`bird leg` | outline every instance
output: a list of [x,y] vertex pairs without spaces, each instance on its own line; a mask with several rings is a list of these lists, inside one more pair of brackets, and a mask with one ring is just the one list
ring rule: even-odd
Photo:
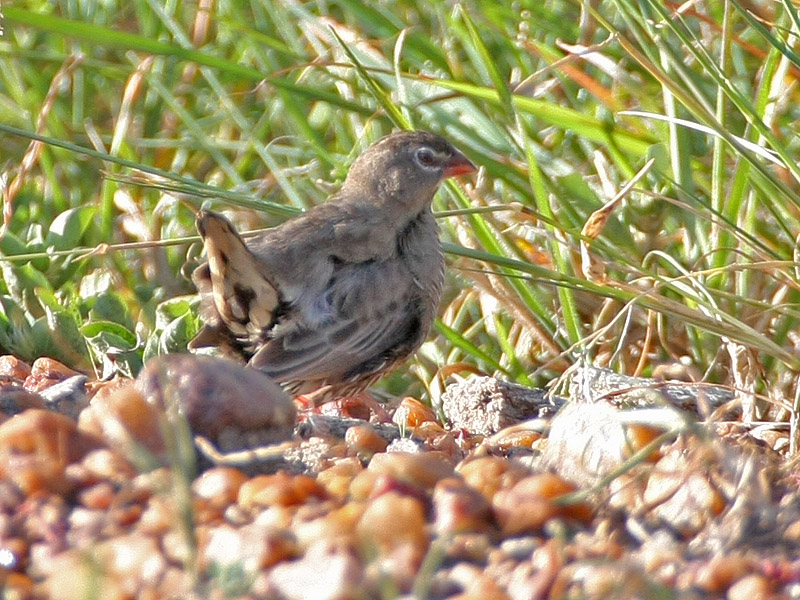
[[339,413],[346,413],[351,417],[369,420],[369,414],[365,415],[359,409],[366,408],[378,417],[381,422],[391,422],[392,418],[388,411],[367,392],[363,391],[354,394],[335,397],[326,396],[325,392],[329,392],[327,385],[309,394],[303,394],[295,397],[295,402],[299,404],[302,410],[312,412],[321,412],[321,407],[326,404],[335,402]]

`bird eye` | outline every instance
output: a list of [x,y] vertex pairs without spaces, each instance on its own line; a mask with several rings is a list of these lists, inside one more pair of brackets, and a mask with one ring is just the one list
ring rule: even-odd
[[420,165],[424,167],[434,167],[437,163],[436,157],[434,153],[431,149],[426,147],[422,147],[416,151],[415,156]]

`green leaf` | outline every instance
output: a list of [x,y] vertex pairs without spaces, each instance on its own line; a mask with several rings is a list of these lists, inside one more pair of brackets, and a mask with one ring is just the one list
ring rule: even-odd
[[159,356],[159,333],[154,332],[147,338],[142,356],[142,360],[144,364],[153,358]]
[[6,231],[0,239],[0,251],[4,256],[8,256],[27,253],[31,251],[30,245],[24,242],[12,231]]
[[13,297],[0,295],[0,342],[6,351],[28,360],[35,358],[34,353],[35,344],[33,339],[32,326],[33,320],[29,315],[17,302]]
[[89,317],[93,322],[98,321],[110,321],[130,329],[134,328],[134,324],[128,307],[120,295],[110,291],[102,293],[95,297],[94,302],[89,313]]
[[497,360],[483,350],[465,337],[458,331],[450,327],[440,320],[438,318],[435,323],[436,330],[443,334],[449,342],[461,350],[467,355],[485,363],[492,369],[496,371],[500,371],[509,376],[509,373]]
[[80,331],[89,341],[93,345],[97,348],[101,348],[104,352],[108,350],[129,350],[137,347],[137,339],[134,333],[122,325],[118,323],[110,321],[92,321],[81,326]]
[[75,317],[70,311],[64,310],[54,311],[48,307],[45,311],[45,316],[38,319],[33,323],[32,334],[36,356],[49,356],[56,359],[73,368],[85,370],[89,369],[88,354],[85,339],[81,334]]
[[159,303],[156,309],[156,330],[164,330],[171,322],[188,314],[193,314],[200,302],[199,296],[195,295],[189,296],[179,296]]
[[459,5],[461,16],[467,28],[472,46],[477,51],[476,54],[480,59],[482,67],[488,74],[503,106],[509,113],[513,112],[513,108],[511,96],[506,79],[502,76],[497,67],[497,60],[492,55],[485,43],[481,33],[476,26],[469,14],[464,8],[463,5]]
[[49,309],[55,311],[63,310],[63,307],[52,290],[39,288],[36,291],[36,298],[43,309]]
[[169,56],[215,68],[228,75],[245,81],[264,82],[288,90],[305,98],[329,101],[342,109],[369,115],[372,110],[357,103],[345,100],[341,96],[311,85],[299,85],[287,78],[279,77],[267,77],[259,70],[209,53],[149,38],[145,36],[93,24],[86,21],[71,20],[40,13],[33,13],[13,6],[3,6],[3,15],[7,26],[14,24],[22,24],[43,31],[62,36],[86,40],[94,44],[120,48],[126,51],[141,51],[148,54]]
[[135,334],[118,323],[106,321],[94,321],[81,326],[81,333],[86,336],[87,342],[96,362],[102,366],[101,371],[104,378],[117,373],[130,377],[134,377],[142,367],[142,359],[138,349],[138,342]]
[[[612,144],[621,150],[639,156],[645,156],[648,149],[656,140],[648,136],[630,133],[616,124],[590,116],[574,109],[554,104],[548,101],[514,94],[511,99],[520,113],[533,116],[545,123],[567,130],[571,130],[587,139],[601,143]],[[485,101],[502,107],[502,102],[497,91],[490,88],[469,83],[437,79],[430,79],[431,84],[460,93],[468,97]]]
[[186,352],[189,341],[197,334],[198,328],[195,320],[192,314],[187,313],[171,322],[163,331],[159,339],[159,354],[166,354],[178,352]]
[[412,128],[410,123],[403,114],[399,107],[395,105],[390,96],[379,82],[373,77],[369,73],[366,68],[362,65],[349,45],[342,40],[336,30],[331,27],[331,31],[343,50],[350,60],[357,72],[364,82],[372,95],[383,108],[389,117],[396,126],[401,129],[408,130]]
[[28,303],[36,290],[52,290],[50,282],[46,276],[40,272],[30,263],[19,265],[6,261],[0,260],[0,272],[10,295],[22,305],[26,306],[30,310],[35,308]]
[[106,292],[114,289],[114,275],[109,269],[95,269],[81,278],[79,289],[79,294],[82,299],[89,301]]
[[51,247],[58,251],[74,249],[80,244],[81,238],[97,212],[95,207],[91,206],[82,206],[73,208],[61,213],[55,218],[50,226],[48,233],[45,239],[46,246]]

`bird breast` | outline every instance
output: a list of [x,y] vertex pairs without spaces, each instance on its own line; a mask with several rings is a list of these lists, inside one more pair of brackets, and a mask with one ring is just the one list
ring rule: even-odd
[[398,255],[402,257],[414,285],[426,305],[431,307],[431,312],[435,311],[440,299],[444,280],[444,260],[441,242],[439,236],[439,228],[431,211],[427,209],[421,213],[398,235],[397,244]]

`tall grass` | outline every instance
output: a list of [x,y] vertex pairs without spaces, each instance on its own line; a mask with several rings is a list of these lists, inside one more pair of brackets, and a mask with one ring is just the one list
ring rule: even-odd
[[[795,49],[800,16],[790,0],[768,4],[601,1],[423,3],[413,0],[311,2],[275,1],[173,3],[111,0],[104,3],[5,2],[0,52],[0,141],[8,226],[0,247],[4,255],[0,345],[26,357],[49,352],[108,373],[122,366],[134,373],[144,355],[180,349],[196,327],[186,271],[199,254],[192,232],[193,209],[212,198],[217,208],[235,209],[242,227],[269,226],[325,199],[342,179],[351,160],[372,141],[401,125],[441,132],[483,169],[474,183],[448,185],[435,202],[449,253],[450,279],[436,332],[410,368],[427,388],[442,374],[464,369],[496,374],[528,384],[544,384],[579,359],[630,373],[652,374],[659,366],[677,364],[696,377],[766,394],[786,407],[796,395],[798,310],[797,227],[800,206],[797,128],[800,56]],[[652,158],[653,166],[616,207],[589,251],[606,276],[587,280],[581,268],[580,233],[589,216],[617,193]],[[383,384],[395,394],[408,388],[408,368]]]

